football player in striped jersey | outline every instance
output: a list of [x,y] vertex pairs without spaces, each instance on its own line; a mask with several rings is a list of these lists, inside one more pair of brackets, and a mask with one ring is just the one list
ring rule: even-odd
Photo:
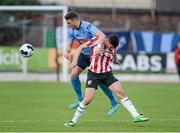
[[79,119],[83,112],[85,112],[88,104],[90,104],[94,97],[96,91],[100,83],[104,84],[109,87],[109,89],[115,93],[120,100],[123,106],[128,110],[132,117],[134,122],[144,122],[149,120],[149,118],[144,117],[142,114],[138,113],[138,112],[135,107],[131,101],[126,95],[122,88],[120,83],[117,78],[113,75],[112,70],[110,64],[113,60],[116,60],[115,48],[117,47],[119,43],[119,39],[116,35],[112,34],[109,38],[106,37],[103,44],[99,44],[98,40],[94,42],[89,41],[81,45],[78,49],[77,54],[74,61],[73,60],[73,64],[74,66],[77,62],[78,57],[82,49],[87,47],[91,47],[90,64],[89,68],[88,69],[88,74],[86,84],[85,98],[83,100],[79,105],[71,121],[64,124],[67,127],[74,127],[77,123]]

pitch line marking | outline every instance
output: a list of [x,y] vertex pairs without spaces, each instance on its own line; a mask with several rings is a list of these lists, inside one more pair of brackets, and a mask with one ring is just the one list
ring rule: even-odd
[[[5,121],[1,120],[0,123],[14,123],[18,122],[16,123],[23,122],[56,122],[63,121],[64,122],[68,120],[3,120]],[[128,122],[133,120],[82,120],[80,121],[87,122],[100,122],[98,121],[107,122]],[[180,121],[180,119],[150,119],[150,121]]]

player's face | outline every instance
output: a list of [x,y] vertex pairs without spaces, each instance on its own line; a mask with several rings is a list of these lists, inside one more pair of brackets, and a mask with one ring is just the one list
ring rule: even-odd
[[76,28],[76,20],[74,19],[69,19],[67,20],[66,21],[66,22],[68,26],[68,27],[75,28]]
[[107,40],[107,44],[110,49],[113,49],[114,48],[112,44],[110,42],[108,38]]

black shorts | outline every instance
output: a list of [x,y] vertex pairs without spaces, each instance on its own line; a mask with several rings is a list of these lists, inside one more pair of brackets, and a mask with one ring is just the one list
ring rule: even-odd
[[77,66],[78,66],[83,70],[87,68],[90,64],[90,55],[86,55],[82,53],[78,56],[80,57],[78,59]]
[[114,83],[118,81],[119,80],[115,77],[114,76],[112,73],[113,72],[101,73],[99,74],[91,72],[89,69],[88,72],[86,83],[86,88],[93,88],[97,89],[99,84],[102,84],[108,87]]

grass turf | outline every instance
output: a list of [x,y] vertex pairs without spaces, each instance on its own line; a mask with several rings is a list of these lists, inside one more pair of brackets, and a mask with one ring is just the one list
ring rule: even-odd
[[[128,96],[133,102],[139,112],[150,118],[150,121],[143,123],[133,123],[132,119],[129,113],[121,105],[115,115],[109,118],[106,114],[110,108],[110,104],[108,100],[100,89],[96,93],[94,101],[89,105],[86,113],[80,119],[76,127],[72,128],[68,128],[64,127],[64,123],[70,120],[74,114],[75,110],[69,109],[67,106],[75,100],[75,95],[72,90],[70,83],[41,82],[0,82],[0,132],[14,132],[12,131],[20,132],[69,132],[172,132],[176,132],[180,131],[180,84],[154,83],[122,83],[123,88]],[[84,84],[83,89],[84,91]]]

